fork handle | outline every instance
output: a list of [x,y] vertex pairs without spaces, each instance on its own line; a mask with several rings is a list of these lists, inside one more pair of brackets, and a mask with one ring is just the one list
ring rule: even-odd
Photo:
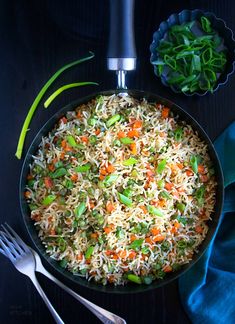
[[36,274],[30,274],[30,278],[37,290],[40,295],[44,301],[54,319],[56,323],[60,324],[64,324],[64,322],[59,315],[49,300],[44,291],[40,285],[35,275]]
[[126,324],[126,321],[122,318],[94,304],[76,293],[71,289],[65,285],[52,275],[43,267],[44,268],[37,269],[37,271],[41,273],[51,280],[55,283],[81,303],[87,308],[98,318],[104,323],[107,324]]

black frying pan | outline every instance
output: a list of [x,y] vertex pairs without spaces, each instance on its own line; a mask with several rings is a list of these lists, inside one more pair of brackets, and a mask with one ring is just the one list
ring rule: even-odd
[[[55,269],[65,277],[70,279],[75,283],[101,292],[122,293],[127,293],[142,292],[159,287],[168,283],[178,277],[187,270],[201,257],[211,240],[218,224],[222,209],[223,203],[223,177],[219,161],[213,145],[206,133],[193,117],[178,106],[172,102],[154,94],[142,91],[134,90],[127,90],[125,86],[125,72],[135,68],[135,62],[136,58],[133,34],[133,0],[111,0],[111,15],[110,44],[108,57],[108,65],[109,69],[116,70],[118,75],[118,84],[119,90],[111,90],[100,93],[97,93],[75,101],[63,108],[52,117],[48,121],[41,129],[33,141],[26,155],[22,170],[20,181],[20,202],[23,219],[29,234],[36,248],[43,257]],[[85,104],[92,99],[100,95],[108,95],[117,94],[121,92],[128,94],[136,99],[140,99],[144,98],[150,102],[154,102],[163,104],[169,107],[175,114],[179,115],[180,119],[184,120],[193,127],[208,146],[210,156],[214,164],[216,180],[218,184],[216,195],[216,203],[215,210],[212,216],[212,220],[208,222],[209,230],[205,239],[200,246],[199,253],[194,255],[193,259],[190,263],[185,265],[178,271],[167,275],[165,279],[155,281],[150,286],[130,284],[126,286],[121,286],[115,287],[111,285],[104,286],[93,282],[89,282],[84,279],[74,275],[70,272],[60,267],[58,263],[47,255],[43,246],[38,236],[33,222],[30,217],[30,211],[26,202],[24,195],[29,169],[29,164],[32,163],[32,155],[35,154],[41,141],[42,136],[46,136],[56,123],[67,111],[72,110],[81,104]]]

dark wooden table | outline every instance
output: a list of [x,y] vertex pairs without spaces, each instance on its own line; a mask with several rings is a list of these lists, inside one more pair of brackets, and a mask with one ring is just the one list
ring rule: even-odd
[[[18,186],[22,162],[17,160],[14,155],[21,127],[30,105],[43,84],[59,67],[84,55],[91,49],[96,55],[95,59],[65,73],[50,90],[52,92],[64,83],[89,80],[99,82],[99,88],[89,87],[69,91],[60,96],[47,111],[40,105],[30,127],[26,142],[26,149],[39,129],[53,113],[70,101],[95,91],[117,87],[115,75],[106,69],[106,53],[108,34],[108,1],[76,0],[65,1],[51,0],[32,1],[2,0],[0,4],[0,38],[1,42],[0,57],[0,91],[1,103],[0,132],[1,150],[0,187],[1,209],[0,222],[6,221],[14,227],[30,245],[31,243],[24,227],[19,207]],[[200,98],[177,95],[163,85],[155,78],[149,60],[149,46],[152,40],[152,35],[161,21],[166,19],[170,14],[186,8],[191,9],[198,8],[214,12],[218,16],[224,19],[232,30],[235,30],[235,3],[231,0],[164,1],[136,0],[135,27],[138,59],[137,70],[128,74],[128,87],[152,91],[174,101],[192,114],[204,128],[212,140],[235,119],[234,103],[235,99],[235,76],[230,77],[228,84],[213,95]],[[65,281],[71,287],[85,297],[101,306],[121,315],[130,323],[190,323],[181,305],[176,281],[162,288],[139,295],[107,295],[83,289]],[[6,258],[0,256],[0,323],[54,323],[46,307],[31,283],[28,279],[16,271]],[[54,305],[66,323],[98,323],[95,317],[82,306],[46,279],[39,275],[40,282]],[[53,273],[51,267],[46,263],[47,269]]]

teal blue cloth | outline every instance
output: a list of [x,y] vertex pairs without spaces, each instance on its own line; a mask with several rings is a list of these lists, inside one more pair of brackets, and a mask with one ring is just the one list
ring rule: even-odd
[[225,200],[223,212],[221,220],[213,239],[205,253],[196,264],[179,279],[179,289],[182,302],[185,309],[189,317],[193,323],[208,324],[235,324],[235,121],[217,138],[214,144],[222,166],[225,182]]

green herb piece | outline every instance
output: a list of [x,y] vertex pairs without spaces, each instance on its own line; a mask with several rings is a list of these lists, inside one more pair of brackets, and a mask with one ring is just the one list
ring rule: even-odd
[[66,138],[66,139],[68,143],[71,147],[76,147],[77,145],[75,138],[71,135],[68,135]]
[[88,247],[88,248],[85,253],[85,259],[90,259],[93,253],[94,249],[94,248],[95,247],[92,246]]
[[152,283],[152,277],[148,276],[144,276],[143,278],[142,276],[142,280],[144,284],[149,285]]
[[117,115],[113,115],[111,118],[110,117],[106,123],[106,125],[108,128],[117,122],[121,119],[121,115],[119,114],[115,114]]
[[94,55],[91,51],[90,53],[89,51],[90,55],[81,59],[75,61],[64,66],[57,71],[46,83],[42,88],[36,97],[33,103],[30,108],[23,125],[20,135],[17,147],[16,154],[15,154],[18,159],[20,159],[21,158],[26,134],[28,132],[29,126],[30,123],[35,111],[39,104],[42,98],[52,83],[66,70],[76,65],[88,60],[93,59]]
[[56,195],[54,195],[52,194],[47,196],[43,199],[42,204],[46,206],[50,204],[56,199]]
[[104,180],[103,181],[104,186],[107,187],[115,183],[115,182],[118,178],[118,175],[114,174],[109,174],[111,175],[106,176]]
[[52,174],[51,172],[50,177],[54,179],[59,178],[67,174],[67,170],[64,168],[60,168],[56,169]]
[[56,169],[60,168],[64,166],[64,163],[61,161],[59,161],[54,164],[54,165]]
[[124,145],[128,145],[135,142],[130,138],[128,137],[124,137],[120,139],[121,143],[126,144]]
[[59,264],[62,268],[66,268],[68,263],[68,260],[64,258],[65,259],[62,259],[59,263]]
[[149,213],[156,216],[161,217],[163,216],[163,214],[161,210],[151,205],[150,204],[147,208]]
[[176,206],[179,211],[183,213],[185,211],[186,205],[183,203],[177,203],[177,205]]
[[136,275],[132,274],[128,274],[127,277],[128,280],[137,284],[142,284],[142,281],[140,277]]
[[159,194],[161,198],[169,200],[170,198],[171,200],[171,197],[167,191],[164,191]]
[[75,214],[76,219],[80,218],[82,215],[83,214],[84,214],[87,208],[86,209],[86,204],[85,202],[81,202],[79,205],[79,206],[76,207],[74,212]]
[[135,251],[139,250],[141,246],[143,243],[144,239],[136,239],[138,240],[134,240],[130,245],[130,248],[135,250]]
[[97,136],[95,135],[91,135],[89,138],[89,140],[90,144],[95,145],[97,142]]
[[66,188],[68,189],[72,189],[74,186],[74,184],[72,180],[66,180],[65,185]]
[[146,255],[147,254],[149,253],[149,248],[148,247],[144,247],[141,249],[141,253]]
[[182,139],[183,133],[183,129],[180,127],[178,127],[174,132],[174,137],[175,141],[180,142]]
[[91,164],[89,163],[79,166],[78,165],[75,169],[75,171],[81,173],[89,171],[91,167]]
[[132,157],[128,159],[123,161],[123,165],[126,166],[130,166],[135,164],[138,163],[138,160],[134,158],[132,158]]
[[132,200],[124,195],[120,193],[118,195],[120,202],[129,207],[133,206],[132,205]]
[[190,164],[192,168],[193,172],[197,174],[198,172],[198,161],[197,156],[193,155],[190,160]]
[[117,226],[116,233],[117,238],[119,239],[123,239],[125,237],[125,233],[123,229],[121,228],[123,227]]
[[164,159],[160,162],[159,163],[156,170],[157,172],[157,173],[161,174],[164,170],[166,165],[166,159]]
[[133,191],[129,188],[127,188],[123,190],[122,194],[129,198],[133,195]]
[[197,188],[195,195],[199,206],[202,206],[204,202],[205,188],[205,187],[203,184],[198,190]]

